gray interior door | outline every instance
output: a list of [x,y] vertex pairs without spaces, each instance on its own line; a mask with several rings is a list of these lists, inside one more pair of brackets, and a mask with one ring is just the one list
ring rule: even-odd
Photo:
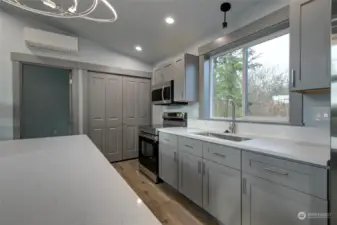
[[88,83],[89,91],[89,135],[91,139],[94,143],[102,152],[104,155],[105,149],[105,110],[105,75],[97,73],[90,72],[89,77],[89,85]]
[[70,90],[69,81],[70,71],[65,69],[32,65],[23,65],[22,72],[22,93],[21,116],[21,129],[20,134],[21,138],[36,138],[56,136],[63,136],[71,134],[70,98]]
[[123,77],[123,159],[129,159],[138,157],[138,127],[137,106],[137,102],[138,98],[137,95],[137,91],[139,79],[135,78],[127,77]]
[[106,80],[105,84],[106,92],[105,90],[106,97],[105,101],[106,111],[106,148],[104,153],[107,158],[110,162],[113,162],[122,160],[122,150],[123,142],[122,144],[123,130],[122,128],[123,124],[123,102],[122,98],[123,92],[123,80],[121,76],[113,75],[106,75]]

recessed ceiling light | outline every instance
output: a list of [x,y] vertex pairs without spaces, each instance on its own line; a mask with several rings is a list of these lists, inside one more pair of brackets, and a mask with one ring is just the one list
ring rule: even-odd
[[175,20],[171,17],[167,17],[165,20],[167,24],[174,24]]
[[140,46],[135,46],[135,50],[138,51],[142,51],[142,47]]

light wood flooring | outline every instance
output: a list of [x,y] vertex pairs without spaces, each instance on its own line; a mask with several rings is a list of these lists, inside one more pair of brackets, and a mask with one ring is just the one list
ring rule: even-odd
[[211,216],[168,185],[164,183],[154,184],[138,171],[138,160],[131,160],[129,161],[125,161],[112,164],[130,186],[137,194],[162,224],[169,225],[216,225],[217,223]]

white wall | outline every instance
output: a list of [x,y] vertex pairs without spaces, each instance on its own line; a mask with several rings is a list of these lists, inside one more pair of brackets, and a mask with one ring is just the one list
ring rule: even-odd
[[5,12],[0,9],[0,140],[13,139],[13,129],[12,106],[13,101],[12,90],[12,64],[10,58],[10,53],[15,52],[52,57],[57,58],[66,59],[111,66],[112,67],[126,68],[126,69],[146,71],[151,71],[153,67],[138,60],[112,51],[90,41],[80,38],[79,41],[79,54],[70,54],[51,51],[40,51],[29,48],[25,45],[23,38],[23,30],[25,26],[49,31],[53,32],[64,33],[64,32],[44,24],[31,20],[25,18],[15,17]]

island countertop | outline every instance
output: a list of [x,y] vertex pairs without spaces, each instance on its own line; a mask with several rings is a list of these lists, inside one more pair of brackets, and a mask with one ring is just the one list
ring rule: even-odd
[[157,225],[161,224],[101,153],[85,135],[6,141],[0,141],[0,225],[136,225]]
[[289,140],[269,138],[253,137],[252,136],[238,135],[241,136],[251,138],[251,140],[244,141],[238,142],[209,137],[198,135],[195,133],[201,132],[205,132],[205,130],[193,128],[183,128],[176,127],[172,128],[163,128],[159,129],[159,132],[169,133],[175,135],[187,137],[213,143],[237,148],[242,150],[254,152],[296,161],[310,164],[323,167],[328,167],[328,162],[330,158],[330,146],[326,145],[318,145],[300,142],[296,142]]

